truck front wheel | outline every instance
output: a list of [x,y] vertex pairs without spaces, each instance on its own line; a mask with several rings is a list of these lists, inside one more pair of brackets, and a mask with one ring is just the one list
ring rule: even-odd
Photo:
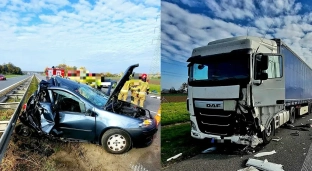
[[294,124],[296,115],[295,108],[293,107],[292,106],[289,112],[289,116],[290,114],[289,118],[290,116],[288,123],[290,124]]
[[268,125],[265,130],[262,131],[262,135],[263,141],[264,144],[268,144],[272,139],[275,132],[274,119],[272,119]]

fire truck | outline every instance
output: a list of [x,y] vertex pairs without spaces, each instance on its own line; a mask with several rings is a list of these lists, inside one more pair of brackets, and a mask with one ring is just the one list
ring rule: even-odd
[[57,68],[53,67],[51,68],[47,68],[46,71],[46,78],[48,81],[51,77],[55,76],[59,76],[64,78],[65,74],[65,70],[61,68]]

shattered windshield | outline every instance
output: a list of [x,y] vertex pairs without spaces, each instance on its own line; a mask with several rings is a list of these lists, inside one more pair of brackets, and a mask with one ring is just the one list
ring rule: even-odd
[[235,58],[234,56],[231,58],[216,60],[215,59],[211,61],[207,60],[205,62],[195,63],[191,66],[190,75],[190,81],[216,81],[223,80],[242,79],[249,78],[249,71],[250,73],[249,67],[249,63],[248,58],[243,57],[239,58]]
[[97,107],[102,107],[106,104],[108,97],[102,92],[92,88],[86,85],[85,85],[82,84],[78,87],[77,92],[84,97],[94,105],[99,106]]

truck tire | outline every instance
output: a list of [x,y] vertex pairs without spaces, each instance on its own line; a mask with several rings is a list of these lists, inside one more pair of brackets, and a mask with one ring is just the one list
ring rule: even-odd
[[294,124],[296,116],[296,111],[294,107],[291,107],[290,111],[289,112],[289,116],[290,114],[289,118],[290,116],[288,123],[290,124]]
[[274,119],[272,119],[268,125],[262,133],[263,143],[263,144],[267,144],[271,141],[273,137],[275,132]]

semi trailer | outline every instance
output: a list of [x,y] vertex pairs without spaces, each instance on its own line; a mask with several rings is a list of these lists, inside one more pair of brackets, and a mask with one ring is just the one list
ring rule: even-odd
[[267,39],[259,37],[243,36],[230,38],[213,41],[204,46],[193,49],[191,57],[187,60],[188,64],[188,88],[187,109],[190,113],[191,129],[191,136],[198,139],[213,139],[220,143],[229,142],[238,144],[251,145],[255,142],[266,144],[270,142],[275,133],[276,129],[287,123],[293,124],[298,116],[311,113],[312,95],[312,69],[292,50],[280,39]]

